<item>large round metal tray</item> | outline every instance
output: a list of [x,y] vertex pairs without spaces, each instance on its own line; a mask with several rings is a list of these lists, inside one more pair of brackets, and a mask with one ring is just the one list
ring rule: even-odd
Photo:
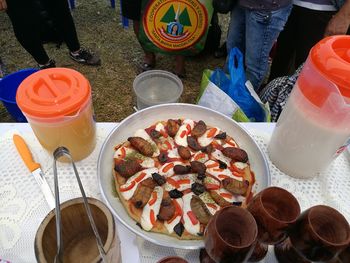
[[264,155],[248,132],[236,122],[229,118],[213,110],[195,105],[175,103],[173,104],[166,104],[155,106],[136,112],[125,119],[116,127],[111,132],[106,139],[101,149],[98,161],[98,168],[97,166],[99,184],[102,195],[113,214],[131,231],[147,240],[159,245],[176,248],[189,249],[197,249],[204,246],[204,242],[196,240],[181,240],[162,234],[143,231],[128,214],[117,196],[112,172],[114,161],[113,162],[114,146],[122,142],[126,141],[128,137],[132,136],[137,129],[145,128],[153,124],[157,121],[163,120],[181,118],[189,118],[197,121],[202,120],[211,126],[217,126],[235,139],[239,146],[245,150],[248,154],[252,170],[255,174],[256,178],[254,189],[255,194],[270,185],[270,176],[267,162]]

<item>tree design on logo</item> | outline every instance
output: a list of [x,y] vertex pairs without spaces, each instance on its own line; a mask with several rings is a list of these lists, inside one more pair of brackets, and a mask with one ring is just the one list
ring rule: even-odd
[[176,17],[175,9],[174,8],[172,4],[171,6],[165,14],[160,21],[164,23],[168,23],[167,24],[174,21],[174,17]]
[[180,14],[179,19],[180,23],[184,26],[192,26],[190,18],[186,7],[183,12]]
[[186,6],[183,11],[180,13],[180,5],[179,3],[176,14],[175,9],[173,5],[171,5],[160,21],[167,24],[167,28],[166,30],[167,34],[171,35],[172,36],[180,36],[183,34],[185,25],[186,26],[192,26],[189,14]]

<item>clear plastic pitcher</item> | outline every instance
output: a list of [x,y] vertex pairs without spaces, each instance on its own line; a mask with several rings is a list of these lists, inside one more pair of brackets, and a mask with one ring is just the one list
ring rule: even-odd
[[323,39],[313,47],[283,111],[277,123],[268,147],[269,156],[273,163],[282,171],[291,176],[301,178],[311,178],[325,170],[332,161],[345,149],[350,137],[350,36],[334,36]]
[[33,74],[24,80],[17,90],[16,99],[18,105],[26,117],[41,145],[47,150],[52,153],[57,147],[62,146],[68,148],[72,155],[73,161],[78,161],[88,156],[94,150],[96,139],[96,128],[93,111],[90,85],[87,79],[81,74],[75,70],[64,68],[54,68],[42,70]]

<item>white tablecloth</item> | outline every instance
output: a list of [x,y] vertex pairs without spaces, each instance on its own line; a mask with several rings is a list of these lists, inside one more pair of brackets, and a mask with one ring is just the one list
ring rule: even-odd
[[[33,151],[34,158],[41,164],[48,181],[53,190],[52,159],[40,146],[33,134],[28,124],[8,123],[0,123],[0,166],[0,259],[5,259],[14,262],[35,262],[33,243],[36,229],[49,210],[41,193],[35,182],[19,157],[10,139],[11,135],[15,130],[19,131]],[[313,205],[320,204],[327,204],[337,208],[350,220],[350,206],[348,202],[350,191],[350,165],[345,156],[340,156],[330,168],[333,174],[329,176],[329,171],[311,180],[298,180],[285,175],[269,162],[273,184],[288,189],[297,197],[303,210]],[[147,243],[137,240],[136,236],[117,221],[117,223],[121,245],[123,262],[153,262],[167,252],[158,247],[154,247]],[[93,153],[86,160],[76,163],[87,195],[101,199],[98,187],[96,175],[97,157],[103,141],[111,129],[117,125],[116,123],[98,123],[97,146]],[[80,195],[75,179],[71,175],[70,166],[61,166],[59,171],[61,202]],[[274,128],[274,124],[260,123],[247,123],[243,124],[253,136],[265,153],[268,139]],[[270,263],[275,262],[274,257],[270,255],[263,261]],[[16,178],[21,181],[21,186],[14,185]],[[332,190],[342,188],[341,197],[338,192]],[[333,180],[334,175],[339,176],[341,180]]]

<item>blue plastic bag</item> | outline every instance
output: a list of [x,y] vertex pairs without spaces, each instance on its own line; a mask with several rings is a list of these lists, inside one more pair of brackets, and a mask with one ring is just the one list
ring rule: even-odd
[[260,122],[266,121],[266,115],[265,111],[261,106],[250,93],[245,84],[246,82],[243,60],[243,55],[238,48],[234,47],[231,51],[229,55],[229,69],[230,78],[220,69],[216,69],[211,76],[210,80],[235,101],[241,109],[251,121]]

